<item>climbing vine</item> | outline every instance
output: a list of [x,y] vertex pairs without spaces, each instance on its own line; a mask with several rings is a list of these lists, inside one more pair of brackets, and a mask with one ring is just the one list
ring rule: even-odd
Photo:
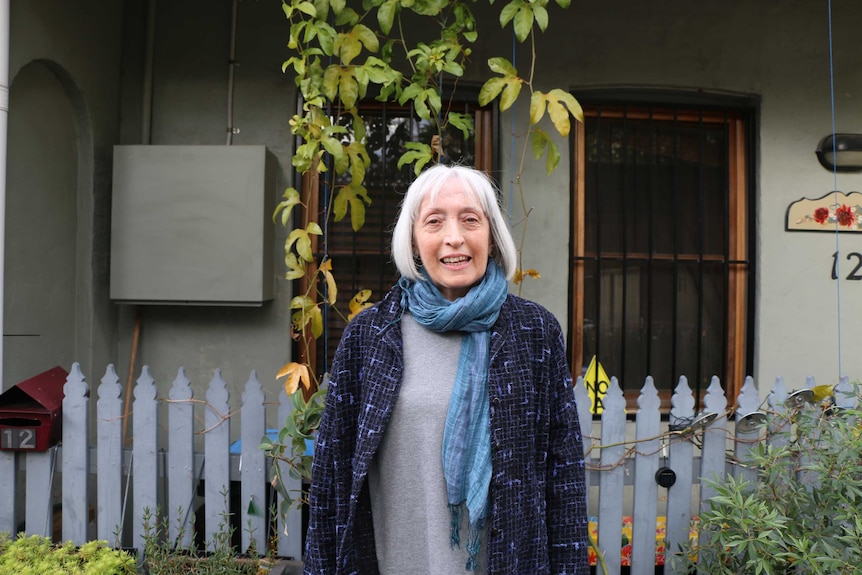
[[[294,413],[275,442],[265,438],[261,447],[300,477],[310,477],[310,456],[304,455],[304,439],[310,439],[320,420],[323,392],[315,391],[321,382],[308,361],[310,345],[323,334],[322,305],[335,307],[338,291],[335,273],[329,260],[316,257],[314,246],[329,217],[338,222],[348,217],[354,232],[364,225],[366,208],[374,201],[363,184],[371,161],[366,145],[366,129],[358,104],[366,98],[409,106],[419,118],[434,124],[437,135],[431,142],[408,142],[397,164],[399,169],[409,165],[416,174],[443,155],[439,143],[444,130],[457,130],[467,139],[474,131],[472,116],[447,109],[442,86],[456,86],[470,65],[487,66],[486,79],[478,95],[478,105],[486,106],[496,101],[501,111],[507,111],[528,92],[529,132],[516,167],[515,185],[524,211],[518,254],[524,246],[529,211],[520,179],[529,152],[537,159],[545,158],[545,170],[550,174],[560,162],[560,151],[552,135],[540,126],[546,115],[557,134],[564,137],[570,132],[572,118],[583,120],[581,105],[567,91],[557,88],[542,93],[533,86],[537,55],[535,36],[549,25],[548,0],[511,0],[499,10],[499,26],[509,28],[517,41],[530,47],[528,72],[522,75],[509,59],[498,55],[478,64],[469,59],[480,36],[470,2],[450,0],[283,0],[282,9],[288,23],[287,47],[291,53],[281,68],[293,75],[301,98],[301,109],[289,122],[298,143],[291,163],[303,179],[327,178],[331,200],[319,210],[308,209],[317,190],[313,186],[287,187],[273,217],[285,227],[292,225],[294,208],[303,207],[300,225],[295,223],[284,244],[285,277],[307,287],[291,300],[291,327],[306,360],[289,362],[277,373],[294,405]],[[274,466],[276,475],[273,482],[282,494],[282,512],[303,501],[301,495],[287,493],[279,466]],[[360,292],[350,299],[347,320],[370,304],[368,292]],[[519,262],[515,283],[540,274]],[[569,8],[570,0],[554,0],[560,9]]]

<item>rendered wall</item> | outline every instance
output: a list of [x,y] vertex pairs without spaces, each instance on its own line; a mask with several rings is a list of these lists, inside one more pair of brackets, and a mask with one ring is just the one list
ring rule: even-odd
[[[777,3],[744,0],[646,3],[632,0],[609,0],[575,4],[564,14],[551,2],[549,30],[537,37],[540,54],[535,77],[536,88],[569,87],[575,94],[589,88],[648,88],[752,95],[760,98],[756,168],[756,215],[757,289],[752,302],[756,309],[754,377],[769,382],[783,374],[789,388],[801,387],[807,374],[828,382],[838,376],[839,310],[842,372],[854,378],[862,369],[862,360],[851,348],[862,335],[860,282],[830,279],[835,236],[783,231],[786,205],[804,196],[819,197],[835,187],[847,192],[862,188],[862,174],[839,175],[837,181],[817,164],[812,151],[818,140],[831,129],[828,23],[825,4],[799,0]],[[90,370],[111,359],[126,373],[137,316],[141,327],[136,363],[150,363],[160,383],[174,378],[176,366],[185,365],[196,383],[221,366],[236,395],[253,367],[274,393],[274,372],[289,355],[289,284],[277,280],[275,300],[257,309],[199,309],[112,307],[107,298],[107,193],[113,144],[140,144],[146,3],[141,0],[69,2],[32,0],[12,4],[12,71],[37,58],[51,58],[61,63],[79,88],[89,116],[92,144],[83,163],[78,210],[94,221],[80,228],[76,253],[92,259],[76,292],[76,326],[83,324]],[[218,145],[225,143],[230,1],[174,0],[157,3],[151,143],[155,144]],[[291,139],[288,122],[296,102],[291,79],[280,72],[288,33],[279,2],[239,2],[236,83],[234,87],[235,144],[266,145],[279,161],[277,190],[290,185]],[[559,169],[547,178],[542,162],[528,160],[522,178],[531,214],[523,263],[542,272],[542,280],[526,282],[522,294],[547,306],[566,324],[571,295],[568,291],[571,152],[566,142],[559,140],[564,158]],[[856,31],[862,19],[862,5],[852,0],[833,1],[836,130],[861,133],[862,52],[855,47]],[[481,66],[491,56],[507,56],[525,76],[530,63],[526,49],[513,41],[510,28],[496,33],[499,4],[474,5],[485,40],[474,48],[471,60]],[[504,112],[500,124],[501,181],[517,222],[521,203],[512,185],[527,127]],[[837,240],[843,252],[862,252],[862,236],[842,234]],[[280,250],[284,232],[277,229],[273,249]],[[521,119],[526,99],[515,107]],[[119,321],[105,322],[112,309]],[[474,74],[464,82],[482,80]]]

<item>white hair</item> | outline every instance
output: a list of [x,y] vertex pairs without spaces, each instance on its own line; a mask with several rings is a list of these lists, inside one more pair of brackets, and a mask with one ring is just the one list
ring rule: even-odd
[[492,257],[501,267],[508,281],[514,277],[517,265],[517,250],[506,219],[501,209],[495,185],[484,172],[465,166],[449,166],[441,164],[430,168],[421,173],[410,186],[402,201],[399,214],[393,231],[391,248],[393,260],[401,276],[415,280],[422,278],[416,263],[413,240],[413,229],[422,201],[429,197],[433,200],[447,181],[454,177],[461,185],[477,202],[481,207],[490,224]]

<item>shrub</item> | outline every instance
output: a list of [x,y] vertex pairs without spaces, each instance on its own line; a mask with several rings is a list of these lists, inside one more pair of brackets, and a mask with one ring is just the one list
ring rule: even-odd
[[822,404],[806,404],[782,414],[768,414],[765,421],[766,439],[754,447],[746,464],[756,469],[756,481],[728,477],[720,481],[705,481],[716,489],[716,494],[698,520],[699,542],[683,550],[681,561],[690,572],[696,567],[700,573],[728,574],[846,574],[862,572],[862,474],[862,412],[855,409],[837,409],[830,398]]
[[55,546],[50,539],[36,535],[28,536],[22,532],[13,540],[5,534],[0,534],[0,575],[123,575],[136,573],[136,562],[134,557],[123,551],[111,549],[105,541],[91,541],[79,547],[75,546],[70,542]]

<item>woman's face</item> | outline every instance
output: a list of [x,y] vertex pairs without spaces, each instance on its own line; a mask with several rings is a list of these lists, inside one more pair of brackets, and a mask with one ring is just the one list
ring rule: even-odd
[[414,249],[418,254],[431,280],[444,297],[452,301],[465,295],[471,287],[479,282],[485,274],[489,257],[491,236],[489,222],[481,207],[469,192],[464,191],[456,178],[451,178],[442,187],[436,198],[426,197],[420,205],[419,213],[413,228]]

